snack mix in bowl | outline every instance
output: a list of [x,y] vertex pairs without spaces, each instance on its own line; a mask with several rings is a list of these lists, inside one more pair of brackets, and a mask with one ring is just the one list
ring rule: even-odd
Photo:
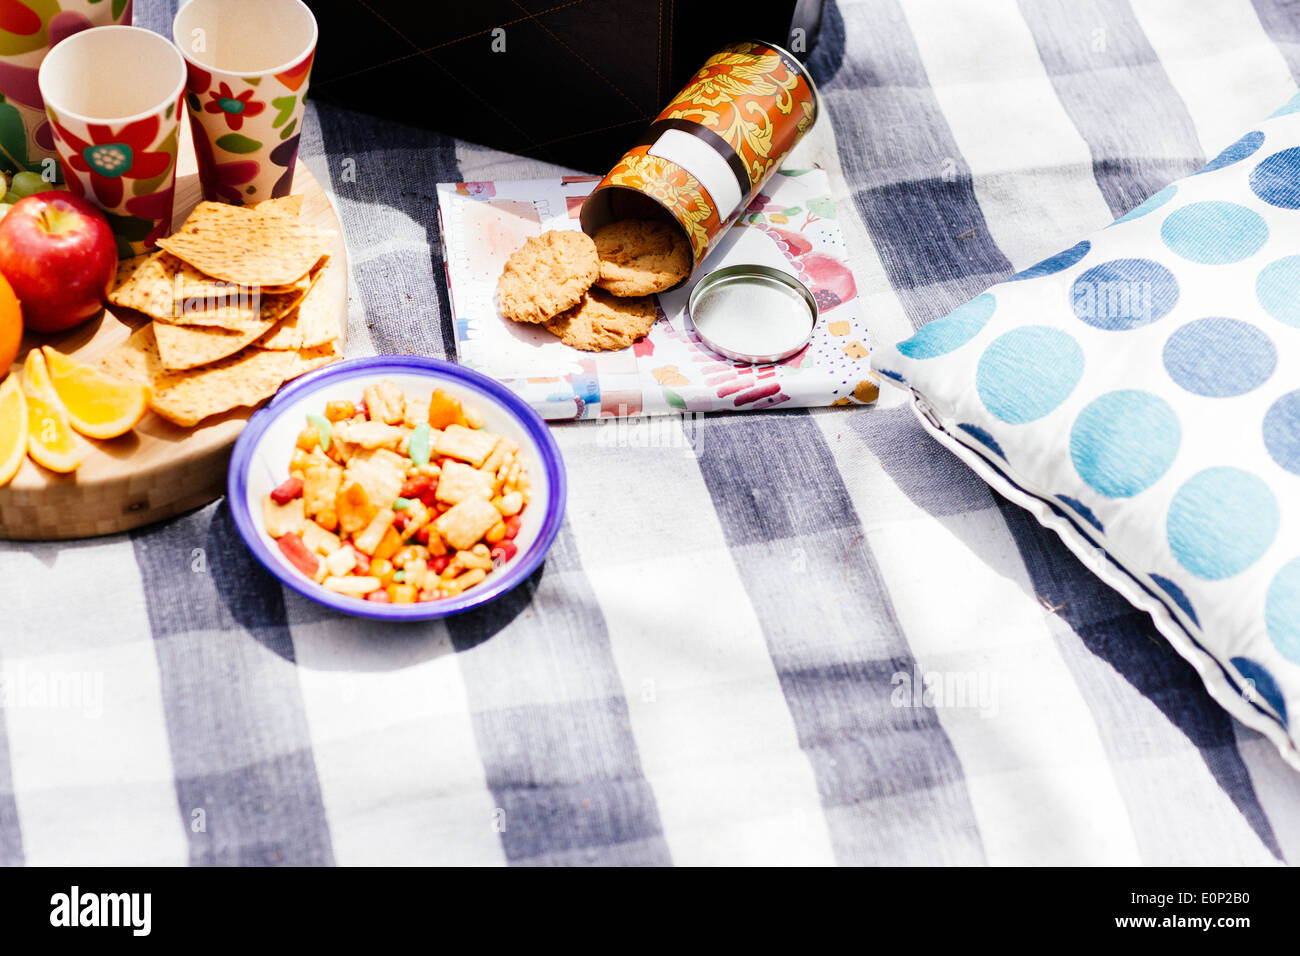
[[385,380],[366,386],[356,401],[328,401],[318,413],[308,414],[291,459],[288,478],[263,499],[264,526],[286,559],[301,573],[331,591],[358,599],[398,604],[434,601],[458,595],[478,585],[518,553],[514,540],[529,499],[529,481],[515,441],[485,430],[480,414],[440,388],[434,390],[427,404],[408,397],[394,382]]

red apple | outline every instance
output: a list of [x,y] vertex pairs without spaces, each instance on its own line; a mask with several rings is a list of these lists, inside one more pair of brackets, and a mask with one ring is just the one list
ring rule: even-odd
[[117,246],[104,214],[89,201],[61,191],[47,191],[18,200],[0,222],[0,273],[8,279],[21,303],[27,329],[40,333],[60,333],[100,313],[116,274]]

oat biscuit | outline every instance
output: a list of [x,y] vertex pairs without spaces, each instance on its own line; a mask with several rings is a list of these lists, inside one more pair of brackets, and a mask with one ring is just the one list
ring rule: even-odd
[[688,246],[683,236],[668,224],[645,220],[621,220],[598,229],[594,237],[600,264],[599,286],[618,296],[639,296],[665,291],[687,277],[691,270],[691,258]]
[[619,298],[599,288],[591,288],[578,305],[545,323],[546,328],[572,347],[588,351],[598,351],[624,349],[648,333],[659,315],[653,297]]
[[577,230],[552,230],[526,240],[522,247],[511,255],[498,282],[498,301],[503,315],[517,322],[541,323],[578,304],[599,275],[599,266],[595,245],[590,237]]

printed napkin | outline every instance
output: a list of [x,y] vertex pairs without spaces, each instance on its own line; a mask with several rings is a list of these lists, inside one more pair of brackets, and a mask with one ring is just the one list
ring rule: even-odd
[[[872,403],[878,394],[877,380],[870,368],[868,334],[824,170],[779,171],[686,285],[658,296],[661,317],[647,337],[629,349],[602,353],[583,352],[563,344],[543,329],[515,323],[500,316],[494,301],[496,283],[509,255],[529,237],[550,229],[577,229],[580,206],[598,177],[439,184],[438,191],[440,221],[459,361],[511,386],[548,420],[749,410],[785,405],[803,407]],[[799,278],[814,292],[821,313],[808,348],[782,363],[755,366],[734,362],[713,352],[697,338],[687,313],[687,301],[694,282],[713,269],[743,262],[777,267]]]

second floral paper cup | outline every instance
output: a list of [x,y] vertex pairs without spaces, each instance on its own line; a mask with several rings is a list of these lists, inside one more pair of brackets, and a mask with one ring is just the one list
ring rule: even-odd
[[124,26],[107,26],[83,31],[60,42],[45,58],[39,72],[39,84],[67,185],[73,193],[93,200],[105,211],[117,240],[121,258],[141,254],[170,232],[174,198],[181,95],[185,84],[185,64],[173,46],[160,36],[144,29]]
[[186,95],[204,198],[238,204],[250,204],[287,195],[292,187],[309,76],[315,52],[317,26],[311,11],[299,0],[191,0],[178,13],[173,26],[174,41],[186,60],[189,76]]

